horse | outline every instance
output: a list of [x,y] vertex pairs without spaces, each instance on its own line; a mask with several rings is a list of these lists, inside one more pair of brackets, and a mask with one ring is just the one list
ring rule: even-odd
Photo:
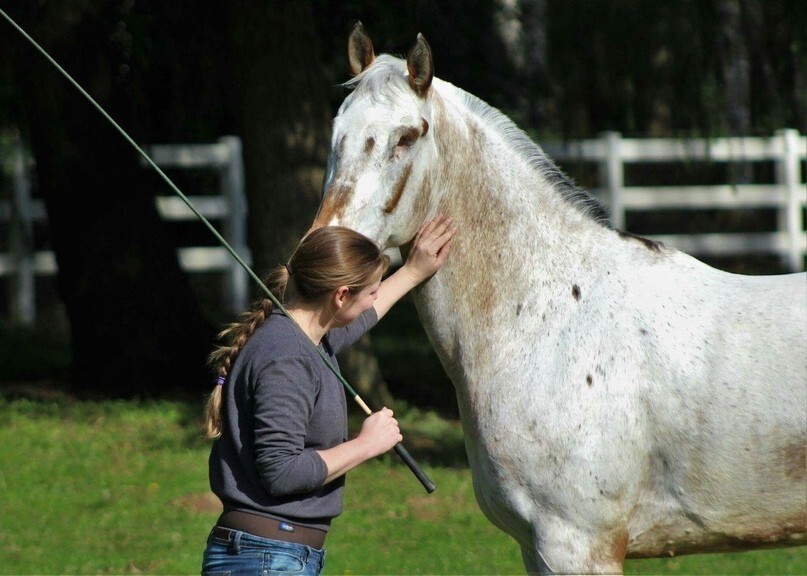
[[804,544],[807,527],[807,278],[803,273],[755,276],[723,272],[675,249],[613,228],[601,204],[562,172],[543,150],[504,114],[468,92],[434,76],[432,49],[420,34],[405,59],[376,53],[369,36],[359,22],[348,37],[349,91],[334,119],[322,201],[312,226],[346,225],[376,240],[383,248],[400,247],[403,255],[421,223],[439,212],[451,216],[459,230],[446,265],[413,293],[417,314],[455,390],[477,502],[488,520],[517,540],[528,573],[623,573],[624,559]]

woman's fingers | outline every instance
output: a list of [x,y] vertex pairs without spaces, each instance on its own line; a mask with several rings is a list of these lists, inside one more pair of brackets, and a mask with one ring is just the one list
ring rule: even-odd
[[456,233],[457,229],[453,225],[452,219],[448,219],[435,230],[435,235],[432,244],[432,253],[434,257],[438,256],[448,248]]
[[421,226],[413,239],[412,248],[407,259],[406,266],[421,281],[435,273],[444,263],[457,229],[454,225],[453,219],[440,213],[427,221]]
[[437,216],[421,228],[419,240],[430,256],[437,257],[440,250],[453,235],[452,227],[453,221],[450,217],[446,217],[439,213]]
[[440,222],[444,221],[445,217],[442,213],[438,213],[435,217],[425,221],[421,226],[415,236],[414,241],[416,243],[423,238],[428,236],[432,231]]
[[389,409],[385,407],[367,417],[362,427],[362,431],[368,434],[368,441],[372,443],[375,447],[374,451],[378,454],[386,452],[403,439],[400,430],[398,422],[393,416],[393,412]]

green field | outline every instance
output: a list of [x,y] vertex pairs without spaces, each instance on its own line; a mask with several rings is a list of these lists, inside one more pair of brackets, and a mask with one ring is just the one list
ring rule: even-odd
[[[61,396],[50,400],[0,400],[0,574],[198,574],[205,538],[218,513],[218,504],[208,491],[206,469],[208,445],[197,432],[199,405],[182,402],[79,402]],[[403,421],[407,445],[439,487],[429,495],[393,454],[366,465],[349,474],[345,513],[335,521],[328,543],[326,574],[524,574],[517,545],[486,521],[477,507],[463,450],[459,424],[409,409]],[[807,547],[735,554],[694,556],[627,562],[627,574],[807,574]]]

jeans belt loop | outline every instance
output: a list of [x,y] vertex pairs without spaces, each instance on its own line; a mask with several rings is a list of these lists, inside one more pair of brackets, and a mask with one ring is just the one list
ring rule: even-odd
[[241,554],[241,539],[243,532],[239,531],[231,531],[232,540],[230,546],[232,552],[236,554]]

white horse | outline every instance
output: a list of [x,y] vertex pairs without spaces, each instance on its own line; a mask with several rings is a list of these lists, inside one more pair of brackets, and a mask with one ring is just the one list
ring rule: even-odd
[[335,117],[324,199],[313,227],[340,223],[367,234],[385,247],[406,246],[423,220],[439,211],[453,217],[460,230],[446,265],[414,294],[418,313],[445,369],[455,386],[478,503],[488,519],[520,543],[526,569],[532,573],[621,573],[625,558],[804,544],[807,523],[807,275],[750,276],[721,272],[679,251],[612,229],[595,199],[568,180],[538,146],[501,113],[458,88],[433,76],[431,49],[421,35],[405,60],[374,53],[372,42],[359,23],[348,40],[353,89]]

